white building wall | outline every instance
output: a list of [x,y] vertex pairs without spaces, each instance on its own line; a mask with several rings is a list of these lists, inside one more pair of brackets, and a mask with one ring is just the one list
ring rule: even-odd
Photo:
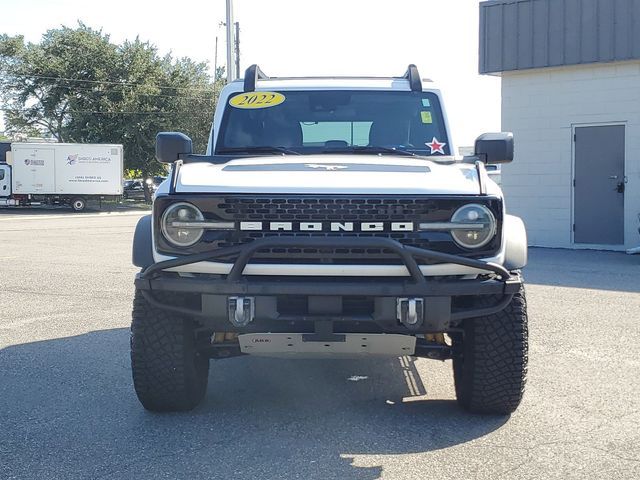
[[625,194],[625,249],[640,245],[637,216],[640,212],[640,61],[586,65],[502,73],[502,130],[515,133],[515,161],[502,167],[502,184],[509,212],[522,217],[527,225],[529,244],[539,246],[581,248],[572,241],[573,128],[581,125],[622,123],[626,125],[626,161],[625,170],[628,181]]

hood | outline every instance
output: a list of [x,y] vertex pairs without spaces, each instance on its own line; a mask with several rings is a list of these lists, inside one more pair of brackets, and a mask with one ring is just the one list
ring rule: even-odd
[[[272,193],[305,194],[351,194],[476,195],[480,194],[477,172],[473,165],[459,163],[445,164],[434,161],[384,155],[307,155],[303,156],[275,156],[240,159],[217,165],[205,162],[184,164],[180,169],[176,185],[176,193]],[[452,160],[452,157],[439,157],[440,160]]]

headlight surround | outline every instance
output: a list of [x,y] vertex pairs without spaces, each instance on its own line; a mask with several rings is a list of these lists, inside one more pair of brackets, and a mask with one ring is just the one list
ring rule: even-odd
[[[454,240],[459,246],[469,249],[477,249],[482,247],[489,243],[494,237],[497,231],[497,224],[495,216],[490,209],[483,205],[477,204],[467,204],[457,209],[451,218],[451,222],[458,228],[452,228],[451,233]],[[473,228],[474,225],[481,225],[481,228]],[[464,224],[469,224],[469,227],[464,227]]]
[[200,222],[204,221],[204,217],[201,211],[191,203],[181,202],[170,206],[164,211],[161,221],[161,229],[164,236],[168,242],[177,247],[189,247],[197,243],[202,237],[205,229],[192,226],[186,227],[178,227],[172,226],[173,222]]

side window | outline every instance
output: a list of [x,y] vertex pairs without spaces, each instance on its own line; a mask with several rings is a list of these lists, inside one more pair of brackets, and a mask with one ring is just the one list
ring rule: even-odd
[[5,177],[5,173],[4,169],[0,169],[0,182],[2,179],[3,181]]

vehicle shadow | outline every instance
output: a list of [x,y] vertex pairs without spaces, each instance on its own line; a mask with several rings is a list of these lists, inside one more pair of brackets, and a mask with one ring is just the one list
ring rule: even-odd
[[0,423],[3,432],[0,441],[0,478],[265,478],[331,478],[376,479],[382,474],[382,464],[363,467],[353,464],[353,456],[419,453],[442,449],[482,437],[503,425],[508,418],[465,414],[453,401],[429,398],[412,359],[332,360],[290,360],[241,357],[213,362],[208,393],[202,405],[189,413],[155,414],[145,411],[134,396],[129,368],[127,328],[92,332],[78,336],[12,346],[0,350]]

